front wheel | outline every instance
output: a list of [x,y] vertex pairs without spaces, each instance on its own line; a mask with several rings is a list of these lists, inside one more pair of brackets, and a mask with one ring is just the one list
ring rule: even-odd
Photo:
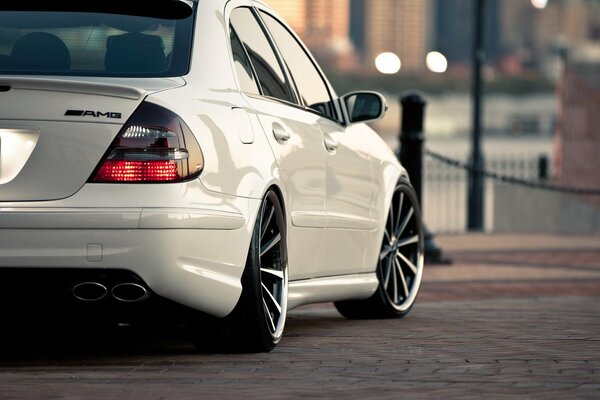
[[405,316],[409,313],[413,306],[419,290],[423,272],[424,260],[424,232],[420,209],[415,191],[407,180],[401,179],[395,189],[389,209],[377,267],[377,275],[379,283],[376,293],[370,298],[365,300],[336,302],[335,306],[342,315],[350,319],[387,318],[400,318]]
[[234,311],[227,317],[221,320],[204,321],[193,328],[194,343],[199,350],[213,352],[223,351],[256,352],[269,352],[281,341],[287,314],[288,278],[285,216],[279,200],[274,191],[269,191],[264,198],[259,211],[253,232],[247,260],[242,280],[242,294]]

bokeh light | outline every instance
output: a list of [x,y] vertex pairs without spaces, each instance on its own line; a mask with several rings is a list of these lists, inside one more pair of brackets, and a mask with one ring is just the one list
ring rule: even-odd
[[548,0],[531,0],[532,5],[536,8],[539,9],[545,9],[548,4]]
[[394,74],[400,71],[401,67],[401,61],[399,57],[395,54],[390,52],[385,52],[378,55],[375,60],[375,65],[377,69],[380,73],[387,74]]
[[435,73],[443,73],[447,71],[448,66],[448,62],[445,56],[438,52],[434,51],[427,54],[426,61],[427,68],[431,71]]

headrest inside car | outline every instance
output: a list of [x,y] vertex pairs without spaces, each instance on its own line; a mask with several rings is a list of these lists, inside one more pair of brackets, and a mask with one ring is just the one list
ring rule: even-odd
[[122,73],[134,72],[138,73],[142,72],[162,72],[166,67],[166,59],[164,51],[164,43],[160,36],[137,33],[129,33],[121,35],[108,37],[107,42],[107,50],[105,58],[105,63],[107,71],[114,72],[124,72]]
[[54,35],[43,32],[33,32],[25,35],[18,40],[13,47],[11,54],[10,62],[14,65],[18,66],[20,70],[43,71],[60,71],[69,70],[71,65],[71,57],[69,51],[63,41]]

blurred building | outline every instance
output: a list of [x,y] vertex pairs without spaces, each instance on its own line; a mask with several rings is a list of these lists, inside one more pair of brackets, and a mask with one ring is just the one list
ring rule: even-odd
[[283,17],[286,21],[301,37],[305,35],[307,27],[307,0],[266,0],[267,3]]
[[402,64],[402,71],[417,72],[424,70],[426,52],[428,48],[429,33],[431,29],[430,20],[430,0],[379,0],[375,1],[363,0],[352,0],[352,31],[351,36],[365,66],[374,70],[374,59],[382,52],[393,52],[400,57]]
[[306,5],[307,11],[306,15],[307,21],[307,40],[311,40],[315,44],[321,43],[326,46],[347,46],[349,43],[350,21],[350,0],[306,0]]
[[[450,63],[470,63],[473,57],[475,0],[435,0],[435,28],[433,44],[434,49],[444,54]],[[501,46],[499,36],[501,17],[499,3],[517,4],[520,0],[487,0],[485,6],[485,21],[484,32],[487,60],[495,61],[501,54]]]
[[339,68],[348,68],[355,62],[354,51],[350,38],[350,0],[266,0],[266,2],[282,16],[302,38],[310,48],[313,53],[322,61]]
[[574,49],[590,40],[594,40],[595,30],[600,23],[600,3],[596,0],[550,0],[544,9],[536,9],[529,0],[500,1],[501,25],[501,43],[505,57],[512,57],[519,61],[524,67],[543,68],[551,75],[556,75],[556,64],[561,53],[570,49]]
[[[600,46],[594,46],[586,51],[578,52],[572,60],[566,63],[558,92],[559,102],[559,120],[555,142],[555,173],[557,181],[564,185],[596,189],[600,188],[600,179],[597,174],[600,169],[600,159],[598,155],[600,151],[600,104]],[[600,199],[596,198],[589,200],[600,207]]]

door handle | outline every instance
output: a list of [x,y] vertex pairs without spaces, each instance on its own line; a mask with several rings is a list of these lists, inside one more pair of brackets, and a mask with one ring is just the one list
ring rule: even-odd
[[291,137],[290,132],[285,129],[279,126],[274,125],[272,131],[275,138],[278,142],[283,143],[287,142]]
[[333,152],[337,150],[338,146],[338,142],[330,138],[325,137],[324,142],[325,146],[328,151]]

